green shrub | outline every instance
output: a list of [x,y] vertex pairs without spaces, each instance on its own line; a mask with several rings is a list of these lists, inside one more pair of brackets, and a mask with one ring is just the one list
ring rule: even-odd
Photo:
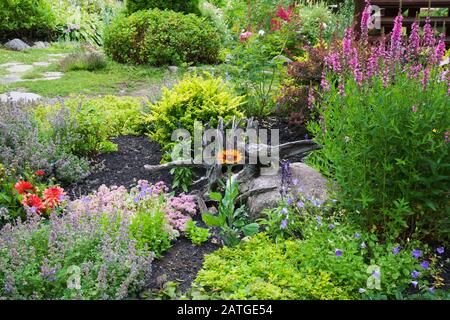
[[433,74],[427,88],[424,89],[420,79],[411,79],[405,73],[396,75],[396,82],[384,87],[382,79],[376,77],[370,85],[359,86],[351,79],[345,83],[345,95],[339,94],[339,88],[333,88],[323,94],[323,102],[319,108],[323,121],[311,124],[309,128],[315,135],[315,141],[324,147],[313,154],[309,161],[320,168],[322,172],[335,178],[339,188],[338,196],[341,204],[351,212],[354,220],[370,228],[375,225],[393,240],[401,234],[405,236],[415,233],[420,236],[426,235],[448,240],[450,232],[448,193],[450,189],[450,171],[448,133],[450,99],[447,94],[447,85],[445,81],[437,81]]
[[153,10],[137,12],[128,17],[122,16],[115,20],[106,30],[104,40],[105,52],[115,60],[122,63],[161,65],[167,64],[196,63],[213,63],[217,62],[221,46],[220,35],[206,18],[201,18],[192,14],[185,15],[171,11],[162,11],[158,9]]
[[198,13],[199,0],[127,0],[127,12],[131,13],[142,10],[152,9],[156,8],[164,10],[166,9],[178,12],[191,13]]
[[222,82],[222,79],[208,77],[207,79],[197,76],[188,76],[177,84],[171,90],[164,89],[163,96],[161,100],[150,106],[151,113],[146,118],[146,122],[150,126],[151,138],[159,143],[165,148],[169,148],[172,143],[171,137],[174,130],[181,128],[187,130],[193,135],[195,121],[200,121],[204,124],[211,121],[211,128],[217,125],[219,118],[223,118],[225,122],[229,120],[234,116],[240,117],[244,116],[237,110],[242,101],[241,97],[236,97],[228,86]]
[[348,299],[353,297],[346,294],[343,290],[336,286],[330,273],[320,270],[301,268],[301,260],[296,253],[301,249],[301,242],[289,241],[276,244],[262,234],[251,239],[248,243],[244,243],[233,249],[225,247],[206,257],[202,268],[199,272],[193,286],[194,294],[199,295],[203,298],[226,299],[256,299],[261,300],[265,299],[276,300],[289,299],[293,300],[322,299],[332,300],[337,299]]
[[13,37],[41,37],[48,38],[56,29],[56,18],[48,1],[44,0],[8,0],[0,2],[0,37],[5,39]]
[[[66,141],[66,146],[67,151],[80,155],[86,155],[94,153],[112,151],[116,150],[116,145],[109,141],[108,138],[129,134],[136,135],[142,133],[142,113],[144,110],[144,103],[139,98],[108,96],[90,99],[72,99],[66,100],[63,104],[59,103],[49,106],[42,106],[37,109],[36,113],[41,124],[42,132],[50,136],[64,137]],[[64,118],[60,120],[67,124],[64,126],[51,126],[52,115],[56,112],[60,114],[65,114]]]
[[64,58],[60,63],[61,67],[64,72],[73,71],[85,70],[90,71],[94,71],[106,68],[107,63],[104,56],[102,54],[94,52],[95,53],[77,53],[71,54]]

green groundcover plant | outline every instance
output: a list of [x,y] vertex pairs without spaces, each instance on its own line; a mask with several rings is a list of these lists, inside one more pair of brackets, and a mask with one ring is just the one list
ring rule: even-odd
[[123,63],[159,65],[190,63],[194,64],[203,63],[216,63],[221,49],[221,36],[208,20],[192,14],[184,14],[171,11],[162,11],[158,9],[140,11],[128,16],[120,16],[105,30],[104,43],[105,52],[114,60]]
[[156,8],[164,10],[164,9],[171,10],[178,12],[191,13],[199,13],[199,0],[127,0],[126,5],[128,12],[131,13],[142,10],[152,9]]

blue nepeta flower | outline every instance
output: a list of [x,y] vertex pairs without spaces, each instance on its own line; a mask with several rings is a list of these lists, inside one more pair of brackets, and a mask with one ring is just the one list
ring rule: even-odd
[[392,251],[393,254],[396,255],[399,253],[400,249],[401,248],[397,246],[393,248]]
[[418,278],[420,276],[420,272],[419,272],[415,270],[411,273],[411,276],[414,278]]
[[304,208],[305,205],[303,201],[299,201],[298,200],[297,205],[299,208]]
[[292,205],[293,201],[292,198],[287,198],[287,203],[289,206]]
[[416,259],[417,259],[422,255],[422,251],[418,249],[414,249],[412,252],[413,257]]
[[319,226],[322,224],[322,221],[320,216],[316,216],[316,219]]
[[288,213],[288,209],[286,208],[282,208],[281,212],[282,214],[287,215]]

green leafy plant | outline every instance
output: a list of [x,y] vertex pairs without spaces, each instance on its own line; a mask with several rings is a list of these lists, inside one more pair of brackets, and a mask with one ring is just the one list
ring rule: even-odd
[[[58,103],[50,106],[42,106],[37,109],[36,114],[40,122],[41,131],[48,136],[57,136],[66,140],[65,148],[72,153],[80,155],[84,155],[101,152],[117,151],[117,146],[108,140],[109,138],[121,135],[132,134],[134,135],[143,133],[142,118],[142,113],[145,109],[145,107],[140,99],[128,97],[104,96],[106,97],[90,99],[68,99],[62,103]],[[51,124],[56,121],[54,121],[52,114],[65,114],[64,118],[59,120],[65,123],[65,125],[56,126]]]
[[185,231],[187,236],[191,241],[194,245],[200,245],[208,241],[209,237],[210,237],[210,233],[208,229],[199,227],[197,226],[195,221],[191,220],[189,220],[186,224],[186,231]]
[[192,14],[186,15],[171,11],[162,11],[158,9],[145,11],[140,11],[128,16],[120,16],[105,30],[104,46],[105,52],[114,60],[122,63],[147,64],[159,66],[168,64],[177,65],[185,63],[193,64],[204,63],[217,63],[221,45],[221,37],[211,23],[205,19]]
[[184,192],[188,192],[188,191],[193,179],[194,173],[191,168],[185,167],[187,168],[174,168],[170,170],[170,173],[175,176],[172,184],[172,188],[181,188]]
[[[450,115],[447,111],[450,105],[445,82],[437,81],[432,74],[426,90],[420,79],[410,79],[406,73],[396,74],[395,82],[385,86],[382,79],[377,78],[369,85],[359,86],[353,79],[345,82],[345,94],[339,94],[339,88],[332,88],[324,93],[319,111],[322,115],[322,121],[310,123],[309,129],[316,136],[315,141],[325,147],[311,155],[308,161],[326,174],[335,178],[339,188],[338,199],[343,207],[348,209],[354,221],[371,228],[375,225],[386,237],[393,239],[399,236],[406,238],[413,234],[417,236],[432,236],[438,239],[448,239],[450,227],[448,199],[450,169],[448,137],[448,126]],[[405,95],[405,92],[417,92],[413,95]]]
[[186,77],[178,83],[171,89],[164,88],[162,99],[150,106],[150,112],[144,121],[148,124],[151,138],[167,149],[171,149],[173,142],[171,138],[174,130],[181,128],[187,130],[193,135],[195,121],[203,122],[203,124],[210,122],[211,127],[215,127],[221,117],[225,122],[231,120],[234,115],[238,118],[244,117],[238,108],[242,102],[242,97],[237,97],[227,83],[223,83],[222,79],[209,76],[205,78],[194,75]]
[[57,28],[57,20],[49,2],[45,0],[9,0],[0,2],[0,21],[2,21],[0,28],[0,37],[5,39],[13,37],[41,37],[50,38]]
[[172,10],[177,12],[192,13],[199,13],[198,4],[199,6],[199,0],[169,0],[171,1],[163,0],[127,0],[127,9],[129,13],[131,13],[142,10],[152,9],[156,8],[164,10]]
[[223,186],[225,190],[223,195],[217,192],[212,192],[208,195],[211,199],[219,203],[218,215],[214,215],[209,213],[202,214],[202,219],[208,226],[220,228],[222,239],[227,246],[235,246],[240,243],[242,236],[249,237],[259,232],[259,225],[255,223],[246,224],[246,213],[244,205],[236,208],[235,203],[239,193],[238,183],[230,177],[227,180],[226,185]]

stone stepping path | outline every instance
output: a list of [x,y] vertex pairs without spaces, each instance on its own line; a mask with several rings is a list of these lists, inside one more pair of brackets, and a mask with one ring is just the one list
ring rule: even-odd
[[25,81],[57,80],[63,76],[63,72],[44,72],[41,78],[29,79],[22,79],[22,76],[36,67],[48,67],[52,63],[57,62],[68,54],[61,53],[57,53],[55,54],[49,54],[47,55],[49,59],[46,61],[38,61],[31,64],[26,64],[18,62],[11,62],[0,65],[0,70],[3,69],[9,74],[0,77],[0,85],[12,84],[13,83]]

